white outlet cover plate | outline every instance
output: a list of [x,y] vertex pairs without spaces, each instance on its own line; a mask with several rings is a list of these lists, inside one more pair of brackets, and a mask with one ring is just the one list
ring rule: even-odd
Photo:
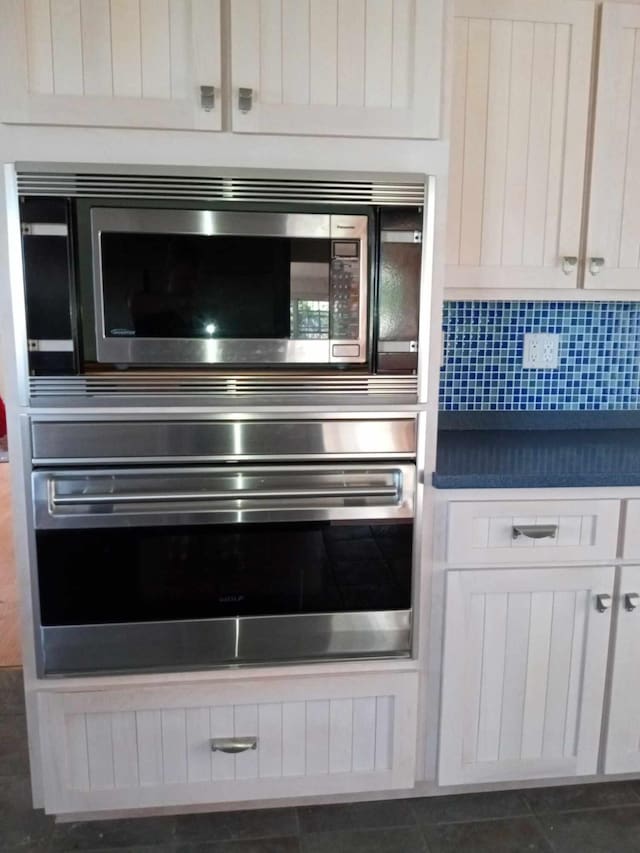
[[556,369],[559,365],[559,334],[549,333],[525,333],[524,337],[523,356],[522,368],[526,369]]

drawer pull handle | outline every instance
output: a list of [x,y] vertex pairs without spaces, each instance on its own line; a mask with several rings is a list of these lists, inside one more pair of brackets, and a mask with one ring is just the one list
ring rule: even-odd
[[600,613],[604,613],[610,609],[612,604],[612,596],[609,594],[597,594],[596,597],[596,608]]
[[243,87],[238,88],[238,108],[241,113],[247,113],[251,111],[253,106],[254,91],[253,88]]
[[512,532],[512,538],[516,539],[522,536],[534,540],[550,538],[555,540],[558,530],[558,525],[554,524],[546,525],[513,525]]
[[200,103],[203,110],[208,112],[215,109],[215,87],[211,85],[200,85]]
[[564,256],[562,259],[562,270],[565,275],[571,275],[575,270],[577,266],[578,262],[578,258],[575,256]]
[[636,593],[629,593],[624,596],[624,606],[627,611],[632,612],[639,606],[640,602],[640,594]]
[[213,752],[218,751],[230,754],[235,754],[250,750],[257,750],[257,737],[243,737],[241,738],[215,738],[211,740],[211,749]]
[[605,259],[602,257],[591,257],[589,260],[589,271],[592,276],[598,275],[604,267],[605,263]]

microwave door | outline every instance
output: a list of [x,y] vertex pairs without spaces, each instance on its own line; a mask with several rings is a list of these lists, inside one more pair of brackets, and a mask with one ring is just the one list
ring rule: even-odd
[[230,365],[327,364],[334,360],[366,360],[364,325],[360,316],[366,309],[366,292],[361,294],[364,264],[360,237],[339,244],[351,244],[353,257],[335,260],[337,241],[332,239],[331,219],[366,236],[366,217],[331,217],[325,214],[282,214],[245,212],[146,210],[92,209],[93,268],[97,361],[125,365]]

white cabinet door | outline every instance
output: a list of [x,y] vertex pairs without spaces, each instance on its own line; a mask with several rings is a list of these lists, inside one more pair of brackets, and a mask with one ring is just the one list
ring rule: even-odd
[[[169,686],[72,692],[52,690],[39,692],[39,719],[43,757],[45,809],[56,814],[90,811],[198,804],[408,788],[414,786],[418,673],[385,673],[258,679],[210,685],[194,683]],[[215,749],[221,739],[243,740],[245,749],[234,755]]]
[[595,118],[592,180],[589,210],[585,287],[603,289],[640,289],[640,6],[606,2],[603,8]]
[[[220,0],[3,0],[0,10],[0,73],[4,83],[0,91],[0,121],[11,123],[56,124],[220,130]],[[200,87],[213,87],[213,103],[206,97],[212,93]]]
[[574,568],[448,571],[447,582],[438,782],[443,785],[575,776],[596,773],[604,692],[611,611],[598,612],[597,595],[613,593],[614,568]]
[[273,133],[385,137],[437,137],[439,130],[443,12],[443,0],[233,0],[231,7],[232,117],[233,131]]
[[578,265],[562,259],[579,256],[589,102],[594,16],[594,5],[580,0],[457,0],[454,41],[454,76],[446,286],[462,288],[574,288],[577,283]]
[[637,773],[640,769],[640,680],[638,676],[638,664],[640,660],[640,600],[634,596],[640,596],[640,566],[626,566],[621,569],[620,597],[613,656],[613,672],[604,768],[606,773]]

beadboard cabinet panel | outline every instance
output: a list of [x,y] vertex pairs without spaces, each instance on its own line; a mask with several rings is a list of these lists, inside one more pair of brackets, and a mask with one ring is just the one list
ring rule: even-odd
[[614,568],[570,568],[449,571],[447,575],[445,629],[438,783],[444,785],[577,776],[596,773],[603,706],[611,611],[598,612],[596,596],[613,592]]
[[585,288],[639,290],[640,284],[640,5],[605,3],[603,8],[595,115],[593,160],[586,257]]
[[[0,23],[0,67],[5,84],[0,93],[0,120],[11,123],[85,125],[219,130],[221,125],[220,93],[221,61],[220,0],[3,0]],[[200,86],[215,87],[214,107],[203,109]]]
[[640,769],[640,686],[638,678],[638,662],[640,658],[640,597],[640,570],[640,566],[625,566],[620,569],[620,595],[615,633],[609,718],[605,751],[604,769],[606,773],[638,773]]
[[[199,685],[78,692],[42,691],[39,695],[41,733],[44,746],[45,805],[48,812],[61,813],[244,800],[407,788],[414,785],[417,700],[417,673],[265,680],[246,679],[240,684]],[[232,754],[212,749],[212,738],[256,739],[256,748]]]
[[232,126],[234,131],[269,133],[430,138],[438,136],[441,92],[443,0],[235,0],[231,5]]
[[594,20],[594,4],[575,0],[457,0],[455,16],[450,179],[446,286],[462,288],[564,288],[577,286],[578,265],[563,263],[563,258],[579,256]]

